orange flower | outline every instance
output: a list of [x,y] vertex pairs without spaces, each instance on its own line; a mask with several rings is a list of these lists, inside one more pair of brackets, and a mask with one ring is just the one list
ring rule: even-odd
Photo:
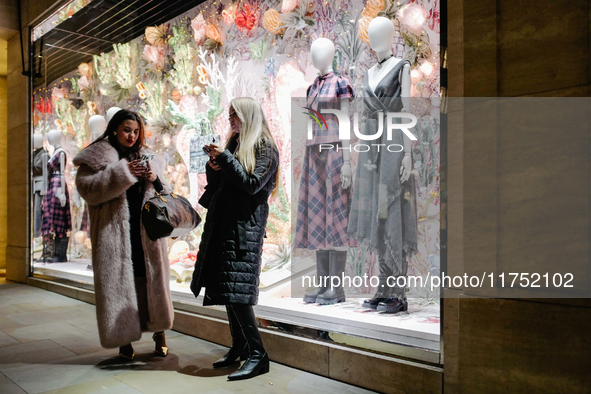
[[358,32],[359,36],[361,40],[365,43],[369,45],[368,31],[368,27],[370,23],[373,18],[367,17],[364,16],[360,21],[359,19]]
[[375,18],[378,14],[379,12],[384,11],[384,1],[382,0],[368,0],[362,12],[363,17]]
[[210,23],[209,22],[206,28],[206,36],[218,42],[221,42],[220,35],[218,28],[214,25]]
[[268,31],[275,34],[280,34],[283,32],[282,25],[279,14],[277,10],[271,8],[265,12],[262,23],[264,28]]
[[152,45],[161,46],[165,43],[166,38],[167,28],[165,24],[158,26],[150,26],[145,29],[145,36],[147,41]]

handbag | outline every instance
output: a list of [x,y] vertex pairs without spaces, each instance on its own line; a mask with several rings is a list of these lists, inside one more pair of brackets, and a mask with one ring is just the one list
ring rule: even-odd
[[157,192],[155,197],[148,200],[143,206],[141,216],[143,224],[149,238],[153,241],[165,237],[170,237],[175,238],[187,234],[198,226],[201,222],[201,218],[187,199],[174,193],[164,194]]

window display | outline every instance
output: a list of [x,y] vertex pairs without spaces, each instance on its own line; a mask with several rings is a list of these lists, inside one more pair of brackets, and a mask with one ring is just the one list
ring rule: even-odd
[[[71,159],[102,135],[114,114],[123,109],[139,112],[145,121],[147,145],[165,160],[164,177],[173,192],[188,199],[203,219],[207,211],[199,202],[206,183],[204,146],[213,142],[225,145],[229,137],[228,104],[237,97],[251,97],[260,103],[279,152],[278,190],[271,196],[256,311],[259,318],[287,324],[282,328],[296,332],[299,327],[380,340],[439,352],[439,293],[408,285],[383,286],[388,278],[439,275],[439,215],[440,209],[439,158],[439,13],[437,0],[342,0],[331,2],[316,0],[209,0],[168,20],[145,26],[143,35],[125,43],[115,39],[121,31],[109,31],[109,40],[116,42],[109,51],[91,52],[96,47],[79,40],[106,40],[87,29],[72,35],[71,50],[80,53],[76,68],[63,69],[57,80],[36,80],[32,106],[35,178],[32,199],[33,273],[93,284],[91,228],[92,218],[74,182],[78,168]],[[188,234],[166,240],[173,299],[202,306],[204,294],[195,299],[189,289],[203,230],[203,224]],[[357,115],[363,134],[375,134],[386,121],[376,114],[389,111],[414,114],[419,122],[412,130],[415,141],[402,132],[382,134],[382,141],[345,140],[339,137],[337,117],[321,110],[342,110],[352,122]],[[41,31],[36,37],[41,57],[48,48],[68,45],[59,29]],[[362,286],[347,283],[314,285],[322,276],[360,278],[365,275],[379,280]],[[388,154],[360,149],[361,143],[398,144],[405,149]],[[42,75],[55,75],[59,62],[57,55],[43,56]],[[301,119],[305,126],[300,133],[294,125]],[[331,144],[334,149],[318,150],[319,144]],[[312,131],[312,139],[307,139],[307,127]]]

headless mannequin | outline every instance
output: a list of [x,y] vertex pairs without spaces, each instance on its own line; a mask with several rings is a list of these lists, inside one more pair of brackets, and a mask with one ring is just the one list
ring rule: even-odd
[[[67,216],[63,219],[67,222],[61,225],[66,227],[71,226],[71,223],[66,185],[65,177],[66,159],[65,151],[61,147],[62,133],[58,130],[51,130],[47,135],[48,143],[54,147],[54,152],[50,162],[59,154],[59,163],[57,169],[50,177],[59,176],[59,185],[55,190],[53,188],[55,184],[50,182],[49,186],[54,194],[54,197],[58,199],[61,207],[67,209]],[[55,243],[55,254],[53,258],[45,259],[49,262],[63,262],[67,261],[67,250],[69,242],[69,232],[72,228],[67,228],[67,232],[61,233],[53,232]],[[48,220],[53,220],[51,215]],[[45,235],[52,236],[46,233]],[[50,215],[53,213],[49,212]]]
[[43,147],[44,137],[39,134],[33,134],[33,149],[34,147],[33,160],[34,183],[33,187],[34,205],[33,213],[34,217],[33,224],[33,237],[39,237],[41,228],[42,214],[41,206],[42,200],[42,196],[45,195],[47,188],[47,163],[49,159],[48,154]]
[[[320,282],[323,277],[332,276],[338,276],[340,279],[345,270],[347,251],[346,247],[333,247],[325,249],[317,249],[316,254],[317,277]],[[325,38],[319,38],[312,43],[311,48],[311,58],[313,66],[319,71],[320,76],[324,76],[333,70],[332,65],[335,52],[334,44],[329,40]],[[307,291],[304,297],[304,302],[326,304],[332,304],[345,301],[345,294],[342,285],[334,289],[328,282],[328,286],[322,286],[316,287]],[[351,186],[352,173],[349,160],[350,153],[349,151],[350,145],[348,140],[342,140],[341,143],[342,148],[343,164],[340,169],[340,180],[342,189],[347,189]],[[344,112],[348,115],[349,111],[349,98],[342,98],[340,104],[340,110]],[[326,189],[329,193],[332,189],[331,178],[327,176],[326,183]],[[309,117],[308,122],[308,129],[311,129],[313,120]]]
[[[390,19],[383,17],[377,17],[370,22],[368,29],[368,35],[371,48],[375,51],[379,62],[368,70],[368,85],[374,93],[381,80],[391,72],[402,60],[394,57],[391,49],[394,35],[394,25]],[[379,265],[379,274],[380,284],[374,298],[364,301],[363,306],[367,308],[376,309],[381,312],[394,313],[408,310],[405,294],[406,289],[388,286],[387,281],[388,276],[397,276],[386,264],[384,258],[378,257]],[[407,62],[402,68],[399,81],[401,86],[401,100],[403,108],[399,112],[407,112],[410,107],[410,91],[411,85],[410,66]],[[403,136],[404,154],[399,171],[401,184],[410,178],[412,166],[411,149],[411,140],[405,135]],[[402,275],[406,275],[407,261],[403,250],[403,271]],[[380,220],[379,212],[376,220]]]
[[106,116],[106,123],[108,124],[112,118],[117,112],[121,110],[121,108],[117,107],[112,107],[107,111]]

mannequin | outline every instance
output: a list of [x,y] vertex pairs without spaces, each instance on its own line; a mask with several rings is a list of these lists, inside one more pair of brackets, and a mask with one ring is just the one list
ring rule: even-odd
[[106,116],[106,123],[108,124],[112,118],[115,114],[116,113],[122,109],[118,107],[112,107],[107,111]]
[[[386,133],[382,133],[381,140],[371,143],[398,144],[405,148],[400,152],[382,151],[373,150],[366,152],[360,152],[353,190],[353,199],[349,220],[348,235],[359,242],[367,245],[378,255],[379,269],[379,284],[375,297],[364,301],[363,306],[383,312],[394,313],[408,310],[408,304],[406,300],[406,288],[398,286],[391,278],[388,284],[388,278],[407,277],[408,258],[417,251],[417,226],[414,178],[410,176],[412,167],[411,140],[399,130],[394,130],[391,142],[386,139]],[[410,64],[405,60],[395,58],[391,50],[394,31],[393,21],[384,17],[377,17],[369,23],[368,34],[371,48],[376,52],[378,63],[370,68],[365,76],[364,93],[364,116],[366,120],[363,133],[367,135],[375,134],[378,127],[380,113],[393,112],[407,112],[410,105]]]
[[[346,246],[350,244],[347,234],[348,215],[350,203],[351,168],[349,161],[349,142],[339,140],[336,116],[326,113],[322,115],[326,120],[328,127],[320,127],[310,118],[307,126],[313,130],[313,136],[307,143],[303,165],[298,207],[295,247],[316,250],[317,279],[322,284],[306,292],[304,302],[324,304],[332,304],[345,301],[344,286],[331,287],[330,278],[326,284],[322,278],[329,276],[341,278],[345,270],[347,253]],[[319,38],[312,43],[311,56],[313,65],[319,72],[319,76],[307,90],[307,107],[320,112],[323,109],[340,109],[348,114],[349,100],[354,97],[353,89],[347,77],[337,76],[331,68],[335,51],[334,45],[329,39]],[[319,144],[329,142],[340,149],[319,150]]]
[[42,212],[42,199],[46,192],[48,180],[47,167],[47,163],[49,160],[49,156],[47,152],[43,147],[44,137],[40,134],[33,134],[33,146],[34,150],[33,155],[33,200],[34,204],[33,213],[33,237],[35,238],[41,236]]
[[63,262],[67,261],[67,250],[71,228],[71,218],[69,196],[65,180],[66,154],[61,146],[62,134],[59,130],[50,130],[47,136],[48,141],[54,148],[54,153],[48,163],[49,182],[47,190],[43,200],[43,208],[42,233],[45,237],[49,237],[55,240],[55,254],[54,258],[49,260],[51,262]]
[[[107,125],[105,118],[100,115],[94,115],[89,118],[89,122],[88,124],[90,132],[90,142],[92,143],[97,138],[104,133]],[[111,111],[115,106],[108,111]],[[114,115],[114,113],[110,116]],[[116,112],[120,109],[117,110]]]

